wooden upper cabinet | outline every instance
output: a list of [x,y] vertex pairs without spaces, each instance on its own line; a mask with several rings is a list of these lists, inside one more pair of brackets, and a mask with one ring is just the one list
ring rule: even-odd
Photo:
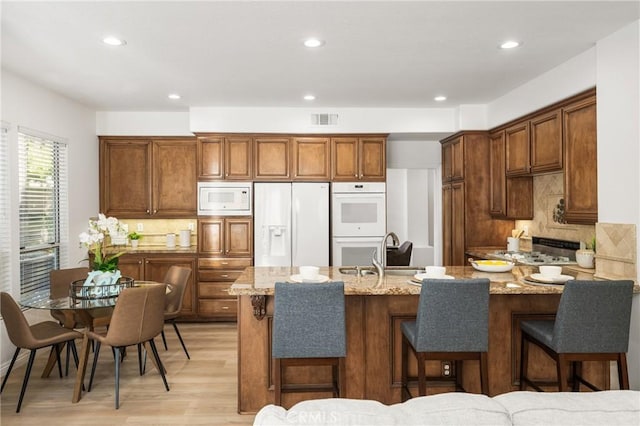
[[514,125],[505,130],[506,171],[506,176],[511,176],[526,175],[530,173],[530,152],[529,129],[529,122],[525,121]]
[[217,180],[221,179],[236,180],[251,180],[252,176],[252,139],[248,136],[202,136],[198,138],[198,180]]
[[113,139],[100,137],[100,211],[106,215],[120,218],[135,217],[145,217],[151,214],[151,169],[152,156],[151,141],[143,139]]
[[199,252],[211,256],[226,256],[249,257],[253,256],[253,227],[252,217],[241,217],[209,218],[198,221],[198,241]]
[[291,176],[290,171],[290,139],[285,137],[256,137],[254,140],[254,164],[255,180],[290,180]]
[[558,109],[536,117],[530,120],[531,142],[531,172],[534,173],[558,171],[562,170],[563,164],[562,121],[561,112],[562,110]]
[[337,181],[355,181],[359,180],[372,181],[385,181],[386,177],[386,137],[338,137],[331,140],[332,145],[331,149],[332,165],[332,180]]
[[386,138],[374,137],[376,138],[359,138],[359,160],[360,175],[359,179],[370,181],[386,181]]
[[358,138],[345,137],[343,138],[332,138],[332,147],[331,151],[332,159],[332,179],[335,180],[350,181],[357,180],[359,172],[358,165]]
[[598,218],[597,169],[597,139],[596,116],[596,98],[594,94],[590,97],[563,108],[563,129],[565,164],[564,175],[565,217],[568,223],[594,224]]
[[505,131],[489,134],[490,146],[490,215],[498,217],[505,217],[507,213],[506,184],[505,157]]
[[309,137],[303,137],[292,139],[293,165],[293,180],[315,180],[328,181],[330,178],[330,154],[331,144],[329,138]]
[[196,162],[196,142],[194,138],[187,140],[162,140],[153,142],[153,176],[152,215],[166,217],[192,217],[197,215],[197,185]]
[[463,135],[452,140],[449,140],[442,145],[442,169],[443,177],[442,175],[443,182],[446,182],[456,180],[464,180],[464,142]]
[[193,138],[171,138],[155,140],[130,138],[100,138],[100,210],[107,215],[123,218],[174,217],[196,217],[196,144]]

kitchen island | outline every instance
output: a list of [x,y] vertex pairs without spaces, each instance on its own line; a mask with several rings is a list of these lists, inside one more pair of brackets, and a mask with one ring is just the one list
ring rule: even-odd
[[[346,380],[346,397],[377,400],[386,404],[401,402],[401,322],[415,319],[421,285],[410,282],[411,275],[387,275],[381,279],[374,275],[359,276],[354,274],[341,273],[338,267],[320,268],[320,273],[335,281],[344,281],[347,335]],[[536,267],[516,266],[511,272],[503,273],[480,272],[470,267],[447,267],[447,274],[459,278],[487,278],[491,281],[490,292],[489,345],[489,391],[492,396],[519,389],[519,321],[531,319],[550,319],[555,315],[563,286],[529,285],[522,278],[538,271]],[[231,287],[230,294],[238,296],[238,412],[253,413],[273,401],[273,386],[270,357],[274,283],[280,281],[291,281],[290,276],[298,272],[297,268],[279,267],[248,267]],[[452,379],[456,374],[463,374],[463,384],[468,391],[479,393],[480,388],[477,361],[466,361],[461,373],[452,368],[446,376],[440,360],[427,363],[427,375],[439,380],[427,389],[429,394],[454,390]],[[536,379],[552,381],[555,376],[555,365],[545,354],[533,347],[530,354],[530,376]],[[300,367],[288,370],[286,381],[291,382],[323,383],[328,381],[329,371]],[[586,362],[582,373],[600,388],[609,388],[609,365],[605,362]],[[331,397],[328,393],[283,394],[283,405],[287,407],[303,399]],[[584,272],[566,271],[578,279],[592,279],[592,275]],[[409,370],[410,376],[415,376],[417,368],[413,359]],[[636,294],[640,289],[636,284]]]

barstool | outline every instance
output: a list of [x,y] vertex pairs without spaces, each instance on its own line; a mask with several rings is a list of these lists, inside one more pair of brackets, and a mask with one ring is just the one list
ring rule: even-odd
[[[344,297],[344,282],[330,282],[309,284],[305,283],[276,283],[275,288],[272,343],[272,354],[274,377],[274,400],[276,405],[281,405],[282,392],[308,392],[331,391],[334,397],[345,397],[345,374],[346,338]],[[302,365],[313,366],[331,366],[333,381],[329,384],[283,384],[283,375],[285,367]]]
[[521,341],[520,390],[525,390],[528,385],[539,391],[543,391],[538,384],[527,377],[527,370],[529,343],[534,343],[545,351],[556,363],[558,386],[560,391],[568,391],[568,376],[567,363],[571,364],[574,377],[572,391],[578,391],[581,382],[593,390],[601,390],[581,377],[581,366],[583,361],[617,361],[620,389],[629,389],[626,355],[628,348],[630,321],[633,291],[633,282],[628,280],[612,281],[584,281],[572,280],[565,283],[555,320],[529,320],[520,322]]
[[489,279],[450,280],[440,279],[424,279],[422,284],[416,321],[408,321],[401,324],[402,336],[402,401],[412,397],[408,387],[408,353],[409,347],[417,359],[419,396],[426,396],[425,360],[456,360],[456,390],[465,390],[462,386],[462,360],[479,360],[481,388],[482,393],[488,395],[488,363],[487,359],[488,341]]

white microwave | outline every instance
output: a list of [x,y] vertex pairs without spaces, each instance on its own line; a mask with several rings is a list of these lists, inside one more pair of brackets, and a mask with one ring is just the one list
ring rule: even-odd
[[252,215],[252,182],[198,182],[198,215],[204,215],[215,216],[220,215],[224,216],[229,215]]

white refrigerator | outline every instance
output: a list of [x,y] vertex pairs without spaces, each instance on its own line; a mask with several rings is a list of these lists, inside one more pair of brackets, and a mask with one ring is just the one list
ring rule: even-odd
[[329,266],[329,183],[302,183],[254,183],[254,266]]

